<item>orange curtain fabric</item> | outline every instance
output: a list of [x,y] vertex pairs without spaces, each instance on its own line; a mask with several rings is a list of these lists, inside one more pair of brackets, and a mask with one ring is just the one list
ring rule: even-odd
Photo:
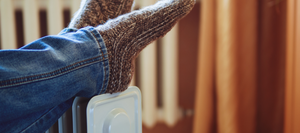
[[286,23],[286,1],[252,0],[243,1],[239,0],[202,0],[200,12],[201,16],[199,44],[198,69],[197,74],[197,87],[195,107],[194,126],[193,133],[283,133],[284,108],[285,74]]
[[300,7],[300,2],[297,0],[289,0],[287,4],[287,56],[286,65],[287,63],[286,72],[286,81],[285,102],[285,133],[299,133],[300,131],[300,76]]

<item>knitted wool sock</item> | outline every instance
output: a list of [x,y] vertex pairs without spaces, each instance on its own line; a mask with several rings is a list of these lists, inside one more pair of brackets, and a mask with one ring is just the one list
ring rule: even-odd
[[80,7],[80,8],[76,13],[69,25],[70,28],[75,28],[79,29],[88,26],[94,26],[94,27],[104,23],[109,19],[111,19],[115,18],[121,14],[127,13],[131,11],[133,4],[133,0],[82,0]]
[[154,5],[147,7],[137,11],[122,15],[114,19],[108,21],[103,25],[99,25],[97,28],[102,36],[108,51],[109,63],[109,69],[110,73],[108,86],[106,92],[109,93],[119,92],[127,89],[133,74],[134,67],[133,63],[140,51],[153,41],[163,36],[182,18],[191,11],[195,3],[195,0],[163,0],[158,2]]

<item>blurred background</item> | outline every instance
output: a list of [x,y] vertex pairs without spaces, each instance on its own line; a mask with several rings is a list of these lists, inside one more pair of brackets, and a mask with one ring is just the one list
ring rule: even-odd
[[[142,91],[143,103],[143,133],[276,133],[300,133],[300,38],[300,1],[294,0],[198,0],[192,11],[183,19],[163,38],[158,40],[146,48],[136,61],[137,66],[135,77],[131,84],[139,87]],[[40,37],[59,33],[63,28],[67,26],[80,4],[80,0],[0,0],[1,44],[0,49],[16,49]],[[72,132],[72,108],[47,132]],[[154,4],[157,0],[136,0],[135,9],[139,9]],[[64,123],[69,128],[59,129],[59,123]]]

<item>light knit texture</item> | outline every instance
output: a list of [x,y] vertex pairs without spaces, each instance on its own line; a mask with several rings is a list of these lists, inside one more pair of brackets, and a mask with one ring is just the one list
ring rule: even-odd
[[113,93],[123,91],[127,88],[132,78],[134,71],[134,61],[140,52],[144,48],[153,41],[163,36],[182,18],[191,11],[195,3],[195,0],[163,0],[158,2],[154,5],[126,14],[120,16],[114,19],[107,21],[104,25],[100,25],[96,28],[99,31],[103,38],[108,51],[109,61],[109,81],[106,93]]
[[133,0],[82,0],[80,7],[80,8],[75,14],[75,15],[69,25],[70,28],[75,28],[79,29],[88,26],[93,26],[95,27],[106,22],[107,20],[115,18],[121,14],[123,14],[127,13],[131,11],[133,6]]

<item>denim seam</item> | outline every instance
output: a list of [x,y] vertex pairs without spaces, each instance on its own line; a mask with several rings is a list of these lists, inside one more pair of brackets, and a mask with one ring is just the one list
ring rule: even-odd
[[[109,58],[107,57],[108,55],[106,49],[105,44],[104,44],[100,43],[102,42],[104,43],[104,42],[100,34],[100,33],[97,32],[95,28],[92,27],[90,28],[89,29],[94,37],[94,39],[95,37],[98,43],[98,47],[99,46],[102,57],[103,58]],[[104,71],[104,79],[102,83],[102,88],[100,89],[101,91],[97,94],[101,94],[105,92],[106,92],[106,88],[108,83],[109,77],[109,63],[108,61],[106,62],[102,62]],[[101,49],[104,48],[104,50]],[[100,36],[97,36],[98,35]],[[102,46],[103,44],[103,47]]]
[[[103,66],[104,72],[104,78],[103,82],[102,87],[100,90],[100,95],[101,93],[106,91],[106,87],[108,83],[107,80],[109,79],[109,75],[108,71],[109,73],[108,60],[107,53],[105,45],[103,46],[104,50],[104,53],[101,46],[102,45],[104,45],[100,43],[104,41],[103,40],[100,34],[98,32],[99,37],[94,34],[97,34],[97,30],[96,32],[94,28],[93,28],[91,28],[89,29],[94,37],[95,39],[96,37],[97,43],[100,49],[101,55],[100,55],[94,58],[97,58],[102,57],[102,59],[98,62],[101,62],[102,63],[104,67]],[[37,121],[41,119],[54,109],[55,108],[52,108],[39,118],[38,118],[36,122],[33,123],[27,127],[23,130],[21,131],[23,132],[30,128],[31,127],[35,124],[36,124]],[[72,66],[77,63],[73,63],[75,64],[69,65]],[[0,88],[1,86],[1,81],[0,83]],[[68,31],[67,29],[66,31]],[[96,33],[94,33],[95,31]],[[93,57],[92,59],[94,59]],[[83,60],[82,62],[84,62]],[[92,61],[91,63],[93,63]],[[62,69],[64,69],[63,67]],[[76,69],[75,67],[74,69]],[[53,72],[55,72],[54,70]]]
[[73,64],[62,68],[48,73],[41,74],[30,76],[18,78],[2,81],[0,81],[0,86],[1,88],[15,86],[15,85],[19,85],[33,82],[43,80],[49,79],[60,75],[65,74],[72,71],[82,67],[87,66],[94,63],[99,62],[106,60],[101,56],[96,56],[98,57],[91,58],[83,61],[77,62]]
[[[104,69],[104,79],[102,83],[102,86],[100,90],[102,91],[98,92],[101,94],[103,92],[106,79],[106,72],[107,74],[106,69]],[[103,58],[104,58],[104,54],[100,45],[100,43],[97,39],[98,43],[98,47],[99,46],[102,57]],[[96,38],[97,38],[95,34],[92,32],[93,36]],[[105,66],[104,62],[103,65],[104,66]]]

